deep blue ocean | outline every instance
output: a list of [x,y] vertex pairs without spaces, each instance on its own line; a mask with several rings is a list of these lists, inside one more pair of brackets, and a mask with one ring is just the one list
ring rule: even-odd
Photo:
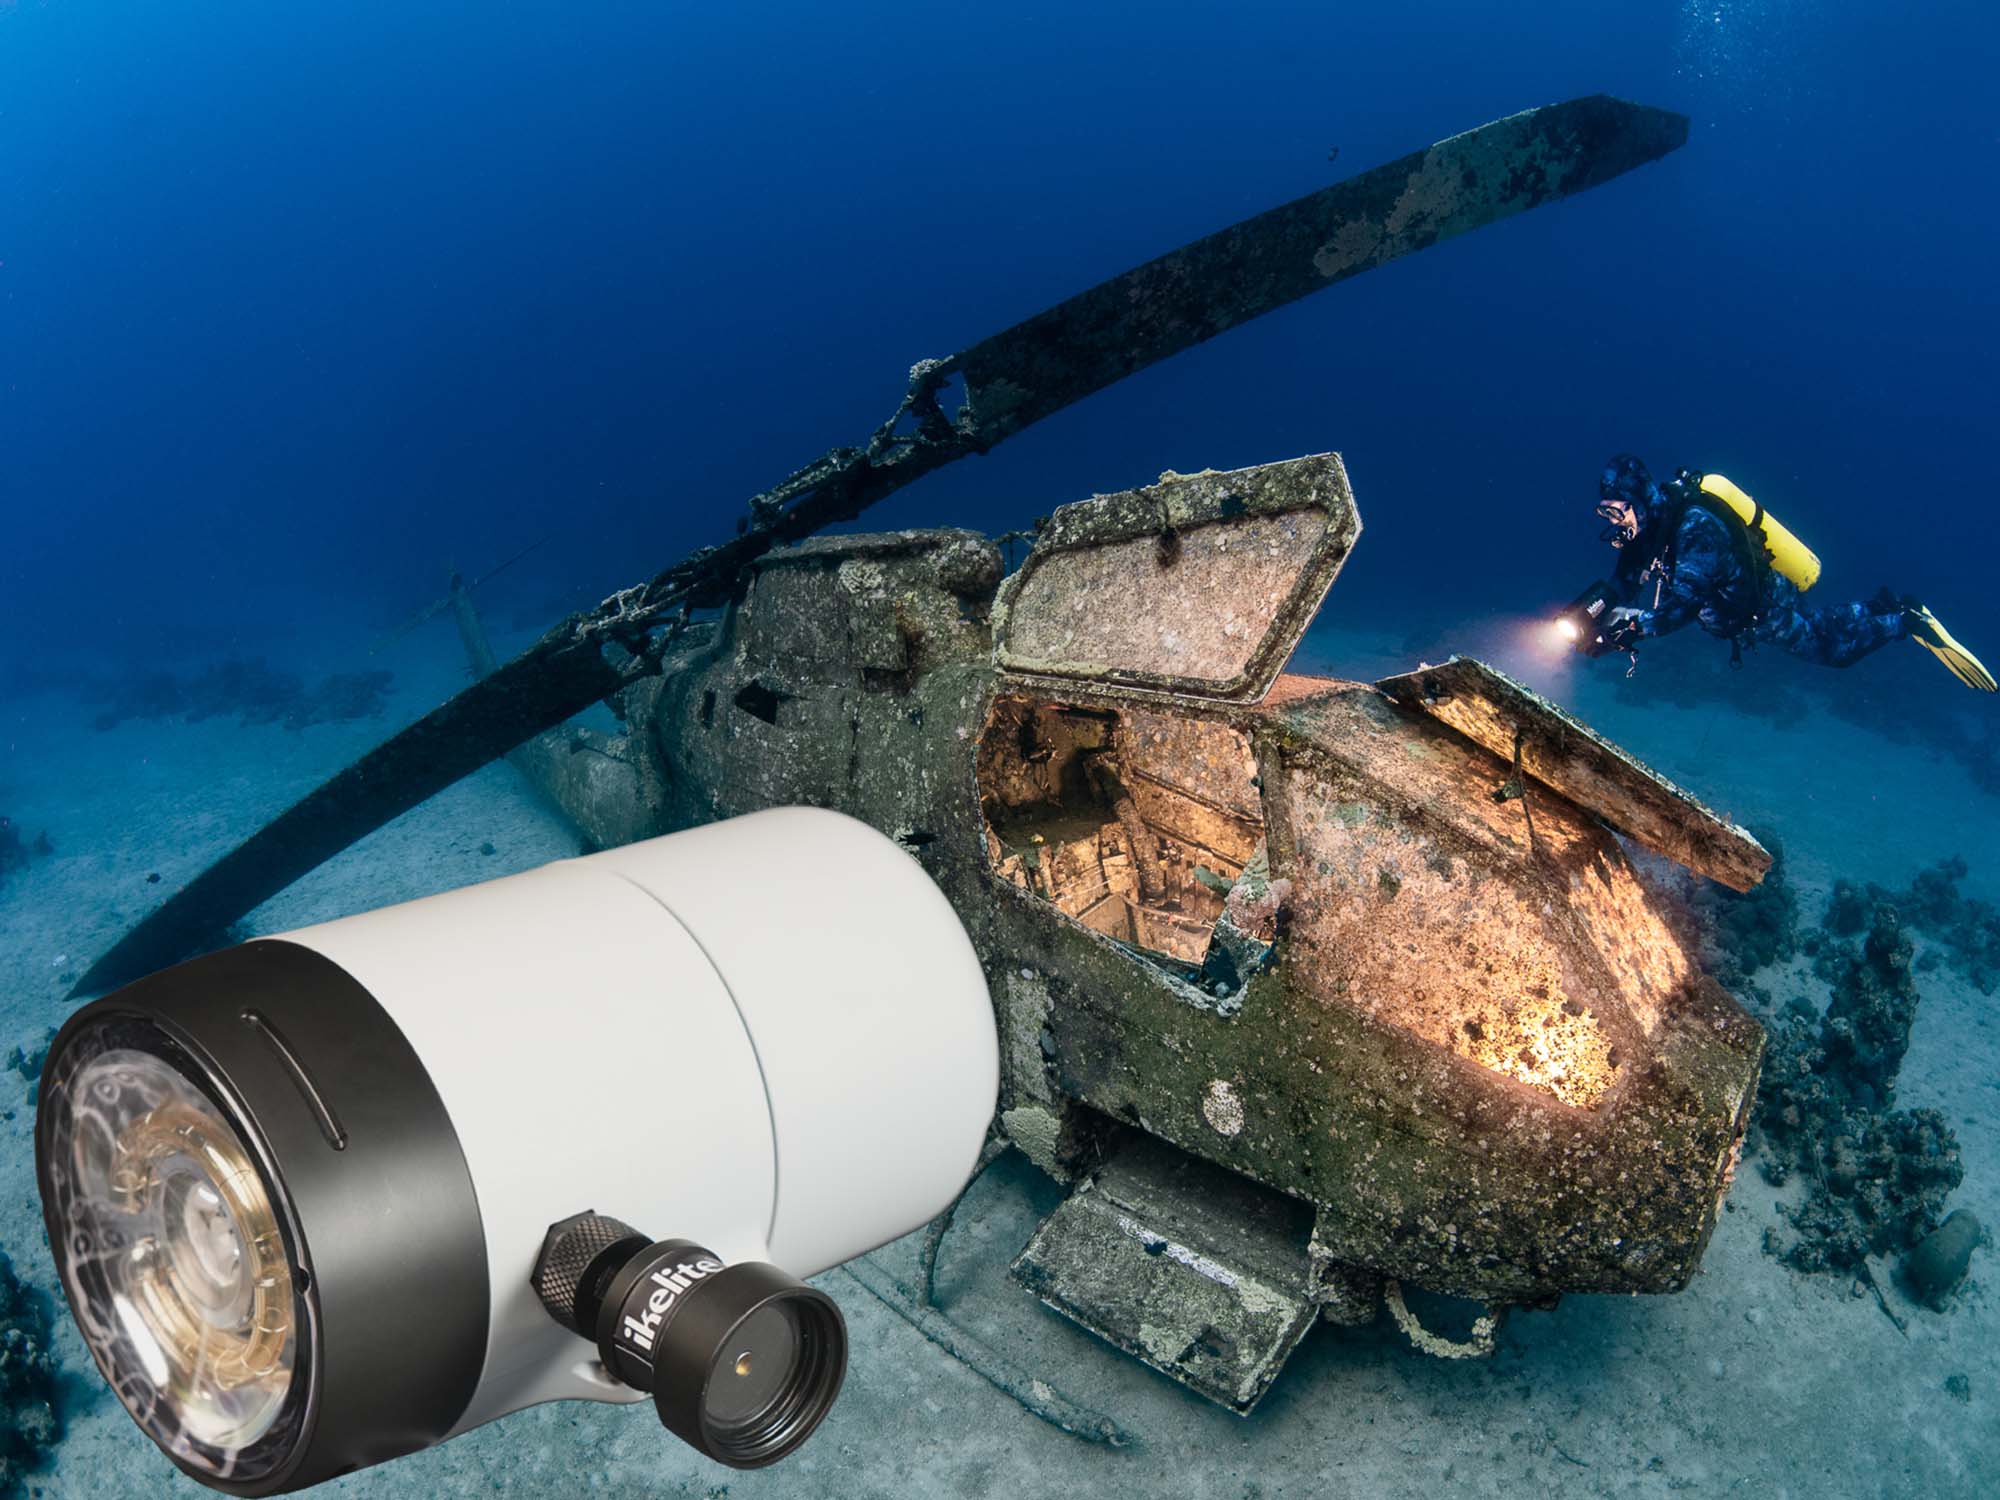
[[903,372],[1190,238],[1503,113],[1598,90],[1687,112],[1689,146],[1608,188],[1437,248],[1219,338],[896,497],[861,524],[1020,526],[1062,501],[1184,470],[1337,449],[1346,456],[1369,533],[1333,602],[1337,612],[1539,609],[1600,567],[1591,508],[1598,465],[1617,450],[1735,476],[1827,559],[1822,594],[1919,591],[1968,636],[2000,641],[1989,459],[2000,328],[1990,87],[2000,45],[1993,8],[1967,3],[1534,4],[937,6],[76,5],[0,3],[0,643],[25,653],[57,637],[133,654],[254,648],[260,620],[302,618],[358,642],[432,598],[447,560],[472,573],[547,538],[511,575],[510,605],[585,604],[729,530],[745,496],[833,444],[860,441],[900,397]]
[[[623,1407],[547,1403],[327,1488],[341,1495],[685,1496],[697,1500],[1554,1496],[1987,1497],[2000,1492],[2000,1311],[1991,1234],[1934,1301],[1898,1258],[1952,1206],[2000,1222],[2000,698],[1971,694],[1905,642],[1839,673],[1685,632],[1646,650],[1639,676],[1550,648],[1549,616],[1612,565],[1593,506],[1610,456],[1728,474],[1824,560],[1811,603],[1914,594],[1999,666],[2000,6],[1968,0],[1474,0],[738,4],[0,0],[0,1054],[0,1468],[0,1500],[195,1496],[104,1391],[62,1304],[35,1189],[35,1069],[82,969],[216,858],[466,680],[448,616],[397,636],[459,570],[472,578],[501,653],[736,531],[748,498],[835,445],[861,445],[902,399],[909,371],[1213,231],[1516,111],[1601,92],[1688,115],[1686,146],[1604,185],[1398,259],[1176,355],[894,495],[842,529],[1025,528],[1063,503],[1183,473],[1340,452],[1365,531],[1295,660],[1306,671],[1375,676],[1459,651],[1491,657],[1759,835],[1790,862],[1746,904],[1642,857],[1646,926],[1571,895],[1574,931],[1708,964],[1773,1040],[1764,1069],[1837,1010],[1876,931],[1902,921],[1895,1062],[1846,1108],[1936,1112],[1891,1149],[1790,1120],[1800,1158],[1721,1152],[1700,1272],[1682,1292],[1524,1307],[1487,1361],[1425,1359],[1390,1325],[1318,1327],[1250,1419],[1203,1401],[1043,1309],[1007,1270],[1066,1190],[1014,1152],[976,1181],[940,1282],[971,1357],[854,1277],[916,1275],[913,1237],[826,1273],[852,1326],[849,1392],[811,1449],[757,1474],[720,1470]],[[574,855],[580,831],[491,764],[289,887],[242,931],[268,934]],[[1800,1265],[1818,1192],[1941,1167],[1961,1151],[1914,1230],[1852,1262]],[[1090,1445],[1027,1413],[1045,1384],[1133,1442]],[[551,1025],[518,1044],[562,1078],[614,1048]],[[1466,823],[1534,817],[1518,739],[1513,770]],[[723,744],[779,722],[769,688],[724,702]],[[1057,1076],[1055,1032],[1009,1036],[1006,1068]],[[1249,893],[1266,846],[1262,821],[1211,897]],[[1274,880],[1260,963],[1292,941]],[[1398,897],[1386,864],[1354,899]],[[1504,929],[1498,902],[1451,919]],[[1410,1236],[1459,1239],[1408,1208]],[[21,1329],[48,1358],[23,1378]]]

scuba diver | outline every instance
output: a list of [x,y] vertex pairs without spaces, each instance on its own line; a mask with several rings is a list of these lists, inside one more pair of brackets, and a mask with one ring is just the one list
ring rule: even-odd
[[1995,692],[1995,677],[1918,600],[1883,589],[1869,601],[1823,606],[1800,605],[1800,597],[1819,578],[1820,561],[1804,544],[1726,477],[1683,470],[1672,481],[1656,485],[1642,460],[1628,454],[1613,458],[1602,473],[1597,514],[1608,523],[1601,537],[1620,553],[1611,581],[1595,584],[1558,618],[1558,626],[1579,652],[1592,657],[1622,651],[1637,661],[1636,645],[1693,623],[1732,645],[1732,665],[1740,665],[1743,646],[1769,642],[1807,660],[1838,668],[1849,665],[1891,641],[1908,638],[1925,647],[1962,682],[1978,691]]

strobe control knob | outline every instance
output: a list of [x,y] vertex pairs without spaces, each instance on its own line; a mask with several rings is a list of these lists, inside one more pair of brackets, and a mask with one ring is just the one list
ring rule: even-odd
[[755,1468],[775,1462],[801,1445],[830,1410],[845,1375],[846,1325],[834,1301],[768,1262],[726,1263],[707,1248],[685,1238],[656,1241],[614,1218],[587,1211],[551,1226],[532,1274],[532,1285],[551,1316],[564,1327],[595,1342],[606,1370],[626,1385],[652,1394],[662,1424],[703,1453],[734,1468]]

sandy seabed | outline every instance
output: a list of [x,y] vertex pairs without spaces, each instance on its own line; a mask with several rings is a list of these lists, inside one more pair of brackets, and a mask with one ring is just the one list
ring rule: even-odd
[[[841,1270],[819,1279],[848,1316],[853,1348],[845,1393],[821,1431],[800,1454],[772,1469],[740,1474],[708,1463],[665,1434],[648,1410],[566,1403],[525,1411],[430,1451],[324,1486],[339,1496],[601,1495],[861,1500],[877,1496],[1330,1497],[1745,1495],[1982,1497],[2000,1493],[2000,1332],[1993,1247],[1975,1256],[1972,1281],[1943,1316],[1912,1304],[1878,1271],[1906,1334],[1846,1280],[1795,1274],[1760,1249],[1781,1195],[1746,1166],[1693,1286],[1670,1298],[1570,1297],[1552,1312],[1515,1314],[1490,1361],[1441,1363],[1414,1352],[1385,1321],[1368,1331],[1314,1330],[1253,1417],[1240,1419],[1200,1401],[1048,1312],[1006,1277],[1006,1266],[1062,1191],[1012,1156],[975,1186],[946,1245],[939,1290],[949,1314],[1008,1362],[1128,1433],[1125,1447],[1089,1445],[1043,1423],[926,1340]],[[0,885],[0,1048],[33,1043],[64,1015],[67,983],[141,914],[266,818],[452,688],[452,667],[444,656],[396,662],[399,683],[382,720],[302,730],[138,721],[95,733],[88,707],[57,693],[0,704],[0,806],[32,835],[46,827],[57,850]],[[1968,894],[2000,895],[2000,799],[1976,790],[1956,766],[1827,717],[1780,726],[1723,708],[1637,708],[1614,699],[1607,669],[1551,687],[1597,727],[1725,812],[1781,831],[1805,921],[1816,920],[1836,876],[1902,886],[1922,867],[1956,852],[1972,865]],[[576,839],[502,767],[489,767],[353,848],[257,912],[253,930],[277,931],[523,869],[576,851]],[[1897,1103],[1940,1108],[1959,1135],[1967,1178],[1953,1202],[2000,1226],[2000,1005],[1941,966],[1919,975],[1923,999]],[[57,1340],[78,1391],[66,1440],[34,1491],[53,1500],[208,1494],[158,1456],[99,1382],[66,1316]],[[26,1279],[54,1286],[33,1179],[30,1087],[0,1072],[0,1240]],[[1315,634],[1312,664],[1369,677],[1414,664],[1385,642]],[[1825,992],[1798,966],[1759,975],[1777,1000]],[[875,1253],[878,1270],[908,1276],[915,1246],[907,1240]],[[1930,689],[1921,662],[1883,663]]]

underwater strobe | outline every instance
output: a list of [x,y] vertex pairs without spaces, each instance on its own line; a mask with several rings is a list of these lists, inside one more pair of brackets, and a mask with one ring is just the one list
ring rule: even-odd
[[413,1451],[525,1406],[554,1399],[653,1400],[665,1425],[714,1460],[742,1468],[775,1462],[804,1442],[833,1404],[846,1368],[845,1329],[835,1303],[800,1280],[922,1225],[948,1203],[973,1170],[996,1099],[995,1022],[977,957],[946,899],[898,845],[842,814],[787,807],[217,952],[139,981],[78,1011],[51,1047],[35,1135],[46,1224],[71,1308],[100,1369],[143,1430],[196,1480],[237,1495],[279,1494]]

